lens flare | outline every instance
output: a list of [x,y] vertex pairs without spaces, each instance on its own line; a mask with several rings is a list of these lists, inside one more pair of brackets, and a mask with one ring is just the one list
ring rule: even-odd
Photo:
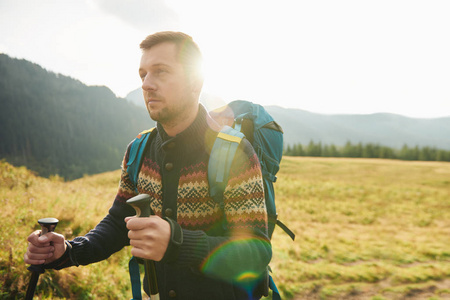
[[253,281],[257,279],[261,275],[254,272],[248,271],[246,272],[244,272],[237,277],[236,280],[238,282],[242,282]]
[[267,258],[259,253],[267,253],[267,248],[271,248],[268,241],[257,237],[241,237],[232,238],[232,239],[216,248],[205,261],[201,267],[203,273],[228,281],[232,281],[240,285],[247,290],[257,284],[262,275],[262,269],[271,257]]

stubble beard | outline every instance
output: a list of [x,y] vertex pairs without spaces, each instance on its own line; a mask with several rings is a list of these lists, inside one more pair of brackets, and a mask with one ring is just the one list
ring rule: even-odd
[[[164,126],[175,126],[179,122],[183,120],[187,117],[187,113],[191,110],[190,105],[193,105],[193,99],[184,98],[180,103],[180,105],[176,106],[167,107],[167,106],[163,107],[160,109],[153,109],[147,104],[147,108],[150,118]],[[161,99],[164,103],[164,99]]]

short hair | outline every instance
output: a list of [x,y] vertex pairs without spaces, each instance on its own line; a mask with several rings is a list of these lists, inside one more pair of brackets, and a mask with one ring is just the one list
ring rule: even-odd
[[156,45],[161,43],[168,42],[175,44],[177,52],[177,58],[180,63],[184,66],[186,74],[189,76],[195,76],[202,80],[202,74],[201,70],[202,62],[202,55],[199,47],[194,41],[192,37],[182,32],[167,31],[163,31],[152,34],[148,36],[140,43],[140,47],[143,51],[151,48]]

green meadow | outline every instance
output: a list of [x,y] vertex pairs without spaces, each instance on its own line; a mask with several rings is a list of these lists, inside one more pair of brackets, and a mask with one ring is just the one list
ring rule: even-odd
[[[297,234],[294,242],[277,227],[273,240],[272,275],[284,299],[450,299],[450,162],[419,162],[371,159],[284,157],[275,187],[279,218]],[[110,172],[66,182],[57,176],[48,179],[35,176],[25,168],[15,168],[3,161],[0,164],[0,200],[2,221],[0,239],[0,299],[20,299],[24,297],[29,277],[23,258],[29,233],[39,228],[37,220],[44,217],[57,217],[60,221],[56,230],[69,239],[85,233],[102,219],[110,206],[116,192],[120,171]],[[41,275],[35,299],[131,299],[128,272],[129,249],[124,249],[105,261],[93,265],[56,271],[47,271]]]

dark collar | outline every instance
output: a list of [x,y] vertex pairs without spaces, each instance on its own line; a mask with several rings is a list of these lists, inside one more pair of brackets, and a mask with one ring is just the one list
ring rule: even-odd
[[207,111],[203,105],[199,104],[199,109],[196,117],[193,123],[186,129],[182,132],[178,134],[174,137],[170,137],[165,131],[163,127],[160,123],[157,123],[158,136],[161,142],[161,146],[163,149],[170,144],[174,142],[178,151],[185,152],[197,151],[201,148],[205,146],[205,143],[211,144],[206,141],[211,141],[211,138],[216,136],[218,132],[214,132],[208,125],[207,118]]

